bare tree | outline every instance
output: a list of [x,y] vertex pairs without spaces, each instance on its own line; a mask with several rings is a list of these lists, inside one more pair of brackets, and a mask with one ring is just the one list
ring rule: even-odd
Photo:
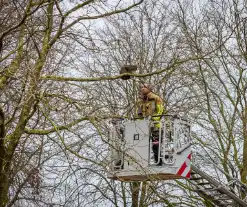
[[[83,31],[83,27],[90,24],[89,20],[95,20],[119,13],[127,11],[141,3],[142,1],[134,3],[128,5],[121,1],[114,5],[109,4],[103,1],[94,1],[90,0],[82,2],[78,1],[74,1],[62,2],[54,0],[24,1],[1,1],[1,8],[3,12],[1,18],[0,50],[1,54],[1,74],[0,81],[2,113],[5,117],[5,123],[1,123],[2,129],[6,128],[6,137],[1,133],[1,151],[0,202],[1,206],[5,206],[9,200],[9,205],[13,205],[15,200],[20,199],[21,188],[28,182],[32,187],[39,188],[40,184],[39,171],[40,164],[42,163],[41,156],[46,148],[38,136],[52,134],[56,131],[62,144],[65,145],[64,136],[63,132],[57,132],[78,124],[83,121],[90,119],[87,116],[82,118],[83,113],[74,118],[72,114],[78,109],[76,103],[81,96],[88,95],[80,92],[77,86],[69,84],[59,84],[41,80],[42,74],[63,74],[67,71],[58,70],[66,56],[66,52],[59,52],[62,50],[69,52],[74,48],[70,47],[71,41],[76,43],[76,38],[70,39],[70,35],[76,36],[76,30]],[[88,100],[80,102],[86,104],[88,107]],[[74,27],[82,24],[78,30]],[[22,169],[23,164],[29,169]],[[74,98],[68,96],[73,92]],[[28,153],[27,146],[32,147]],[[18,188],[13,187],[19,182]],[[16,183],[18,176],[21,180]],[[89,21],[83,25],[82,21]],[[84,112],[90,114],[88,109]],[[71,87],[76,90],[71,92]],[[67,146],[64,150],[69,150]]]
[[[216,164],[225,171],[222,180],[226,179],[229,181],[233,178],[239,179],[246,184],[246,118],[245,114],[246,108],[246,39],[246,6],[244,1],[219,1],[215,2],[209,1],[200,4],[195,1],[178,1],[179,6],[177,16],[183,28],[183,34],[190,52],[195,55],[201,55],[215,48],[214,52],[187,66],[193,69],[194,73],[190,72],[191,76],[194,80],[194,84],[192,92],[197,96],[199,95],[201,101],[196,110],[194,115],[199,130],[195,136],[200,146],[205,150],[203,155]],[[239,191],[239,195],[246,197],[246,192]],[[192,5],[196,6],[195,12],[191,12]]]
[[[147,1],[139,7],[142,1],[130,3],[120,1],[115,4],[104,1],[71,1],[39,0],[7,1],[1,0],[0,5],[1,10],[0,25],[0,88],[1,92],[0,131],[0,206],[26,205],[35,206],[55,205],[68,206],[120,206],[150,206],[167,205],[196,206],[206,204],[206,200],[196,197],[187,181],[128,183],[111,181],[106,178],[107,167],[111,161],[108,156],[110,146],[108,133],[109,129],[108,118],[134,115],[139,83],[144,82],[154,83],[156,93],[161,94],[168,112],[190,117],[196,126],[193,134],[195,138],[195,150],[204,148],[204,155],[221,166],[227,174],[240,179],[245,183],[247,174],[246,159],[247,128],[246,95],[247,82],[246,77],[246,6],[243,1],[208,1],[199,3],[195,1]],[[138,72],[129,75],[132,79],[125,81],[119,79],[124,76],[119,74],[119,68],[125,64],[134,64],[138,66]],[[229,179],[225,174],[222,179]]]

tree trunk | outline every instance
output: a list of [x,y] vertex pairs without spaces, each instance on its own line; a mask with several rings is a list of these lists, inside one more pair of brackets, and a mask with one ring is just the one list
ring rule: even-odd
[[1,172],[0,177],[0,207],[5,207],[8,201],[8,192],[9,184],[7,175],[3,172]]
[[241,181],[246,184],[247,184],[247,106],[245,109],[243,120],[243,137],[244,141],[243,146],[243,164],[241,172]]
[[140,182],[133,182],[132,185],[132,207],[136,207],[140,206],[138,204],[139,193],[140,187]]
[[2,207],[6,206],[8,199],[8,189],[9,185],[8,181],[8,177],[4,170],[3,163],[4,163],[5,155],[4,141],[5,135],[5,124],[4,113],[1,107],[0,110],[0,207]]

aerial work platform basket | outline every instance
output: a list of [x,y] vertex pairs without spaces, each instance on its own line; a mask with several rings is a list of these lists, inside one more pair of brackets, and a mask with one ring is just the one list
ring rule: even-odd
[[[166,115],[162,115],[160,121],[153,121],[151,117],[144,119],[136,119],[132,120],[124,119],[113,120],[110,134],[111,158],[110,170],[108,174],[108,178],[116,180],[127,181],[159,180],[186,178],[190,178],[191,166],[190,167],[191,157],[191,136],[190,123],[176,116]],[[156,144],[156,160],[153,148]],[[158,125],[160,127],[154,127]]]

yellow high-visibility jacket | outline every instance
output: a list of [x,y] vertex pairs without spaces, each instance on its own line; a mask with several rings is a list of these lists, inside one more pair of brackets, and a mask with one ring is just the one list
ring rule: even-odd
[[[151,92],[149,93],[148,93],[146,97],[142,98],[140,98],[137,104],[137,116],[140,117],[145,117],[158,115],[162,115],[164,111],[164,108],[162,99],[157,95]],[[158,117],[152,117],[152,120],[154,121],[158,121],[162,118]],[[159,124],[155,124],[157,125],[155,126],[159,128]]]

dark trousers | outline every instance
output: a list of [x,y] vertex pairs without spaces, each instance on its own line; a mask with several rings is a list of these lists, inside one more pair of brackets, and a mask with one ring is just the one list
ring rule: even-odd
[[[158,130],[156,131],[151,132],[152,142],[152,150],[154,154],[154,159],[157,164],[158,162],[158,166],[159,165],[162,165],[163,163],[161,158],[160,157],[159,163],[158,161],[159,145],[159,132]],[[163,141],[163,129],[161,132],[161,142],[160,142],[162,145]],[[160,151],[160,156],[161,156],[161,152]]]

